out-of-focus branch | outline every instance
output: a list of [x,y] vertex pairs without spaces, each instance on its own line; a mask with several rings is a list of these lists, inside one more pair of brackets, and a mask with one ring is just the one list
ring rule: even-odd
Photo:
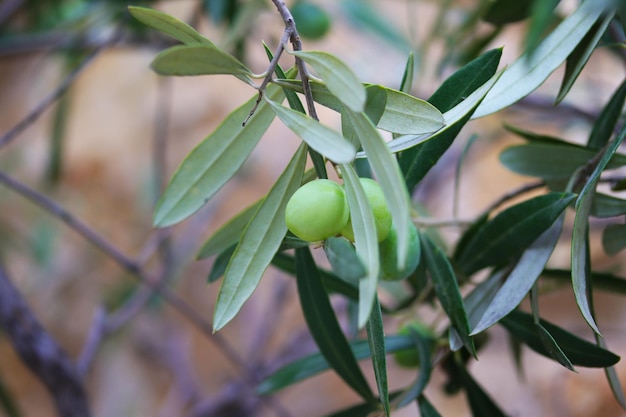
[[22,360],[46,387],[51,395],[59,417],[88,417],[90,413],[86,393],[79,374],[72,361],[45,330],[34,316],[20,294],[10,281],[4,269],[0,265],[0,326]]

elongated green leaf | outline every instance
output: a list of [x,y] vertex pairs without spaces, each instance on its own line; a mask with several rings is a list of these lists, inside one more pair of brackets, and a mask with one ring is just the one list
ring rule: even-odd
[[535,323],[537,333],[542,344],[546,351],[552,359],[558,362],[567,369],[571,371],[576,372],[570,360],[547,329],[539,323]]
[[[284,92],[291,109],[295,110],[301,113],[306,114],[304,107],[295,92],[287,88],[283,88],[283,92]],[[275,68],[275,73],[278,78],[286,79],[287,77],[282,67],[278,63]],[[273,54],[267,45],[263,42],[264,49],[267,55],[270,62],[273,58]]]
[[366,324],[375,301],[378,280],[380,273],[380,267],[378,241],[374,218],[366,195],[353,167],[345,163],[341,168],[344,180],[344,185],[351,215],[351,220],[355,238],[356,252],[366,268],[367,275],[359,280],[359,294],[358,325],[359,329]]
[[432,372],[431,353],[431,345],[432,341],[428,339],[410,326],[408,327],[409,335],[413,341],[418,352],[419,360],[420,364],[418,376],[413,384],[412,384],[401,394],[395,399],[393,403],[397,408],[401,408],[407,405],[421,396],[429,381]]
[[366,115],[362,113],[356,113],[346,109],[347,114],[359,138],[387,201],[397,233],[398,247],[398,268],[403,270],[408,252],[409,238],[410,206],[410,199],[397,161],[390,152],[384,140]]
[[570,193],[560,193],[555,192],[533,198],[508,208],[500,213],[477,232],[458,255],[456,259],[461,270],[468,276],[487,266],[502,265],[514,257],[519,255],[546,230],[550,227],[575,197]]
[[349,108],[356,112],[364,111],[366,96],[364,88],[356,76],[348,66],[336,57],[325,52],[317,51],[294,51],[293,54],[299,58],[303,59],[307,64],[311,65],[327,85],[330,92]]
[[387,105],[382,117],[377,125],[381,129],[400,134],[417,134],[430,133],[440,130],[444,125],[444,118],[440,111],[434,106],[426,101],[417,98],[408,94],[395,90],[386,88]]
[[[390,151],[394,153],[406,150],[429,141],[435,140],[440,142],[434,149],[444,150],[440,153],[432,153],[431,157],[438,155],[437,159],[431,159],[425,162],[433,165],[437,160],[449,146],[460,130],[465,125],[476,108],[496,82],[501,73],[498,73],[484,84],[473,92],[464,100],[443,114],[445,126],[434,134],[416,135],[406,135],[398,137],[389,143]],[[410,170],[416,163],[414,158],[404,170]],[[447,144],[444,149],[440,146]],[[414,175],[409,171],[407,175]]]
[[399,90],[404,93],[409,94],[412,88],[415,70],[415,62],[414,53],[411,51],[408,56],[400,86]]
[[422,233],[420,236],[424,257],[437,297],[440,302],[442,307],[450,319],[452,324],[458,333],[466,349],[474,356],[476,356],[474,344],[472,339],[469,335],[469,324],[463,301],[459,289],[455,273],[447,257],[438,246],[435,245],[426,234]]
[[588,141],[588,147],[594,149],[599,149],[607,143],[612,135],[617,122],[623,110],[626,97],[626,80],[624,80],[617,90],[616,90],[596,121],[590,134]]
[[606,227],[603,232],[602,239],[602,244],[605,251],[608,255],[615,255],[621,251],[626,247],[626,224],[614,224]]
[[[329,363],[319,351],[296,360],[284,366],[268,377],[257,386],[257,392],[262,395],[268,394],[277,391],[330,369]],[[407,335],[393,335],[385,337],[385,347],[387,354],[396,352],[407,349],[414,348],[415,344],[412,338]],[[358,360],[362,360],[370,357],[371,353],[368,340],[357,340],[349,343],[354,356]]]
[[228,53],[212,45],[184,45],[171,47],[159,53],[150,66],[160,75],[179,76],[207,75],[214,74],[227,74],[248,76],[251,75],[251,71],[237,59]]
[[525,54],[520,57],[508,68],[474,113],[473,117],[478,118],[494,113],[516,102],[529,94],[542,84],[545,80],[557,67],[563,63],[578,43],[586,34],[604,12],[604,1],[586,1],[573,13],[562,22],[551,34],[547,36],[533,52],[531,56]]
[[526,249],[500,289],[484,313],[480,321],[472,331],[473,335],[481,332],[488,328],[507,315],[516,308],[530,290],[543,270],[557,243],[561,232],[564,216],[562,215]]
[[356,150],[352,144],[345,140],[343,136],[334,130],[323,125],[318,121],[297,111],[285,107],[266,98],[266,102],[271,106],[273,110],[283,123],[306,142],[309,146],[332,161],[338,164],[349,163],[355,158]]
[[424,395],[418,397],[417,404],[418,402],[418,407],[421,417],[442,417],[441,415],[427,399]]
[[[548,179],[560,179],[569,178],[579,168],[595,157],[597,151],[587,149],[575,145],[551,143],[528,143],[507,148],[500,155],[500,162],[510,170],[519,174]],[[616,168],[626,164],[626,155],[615,154],[607,168]]]
[[568,93],[592,54],[606,30],[614,15],[613,11],[607,13],[593,25],[591,29],[576,47],[568,57],[563,81],[555,102],[558,103],[562,101]]
[[[613,353],[599,347],[594,344],[582,339],[547,321],[541,319],[540,323],[552,336],[559,345],[570,360],[573,365],[585,367],[605,367],[613,365],[618,362],[620,358]],[[533,317],[530,314],[515,310],[499,322],[512,334],[527,345],[536,352],[547,357],[551,357],[550,353],[546,350],[537,332]]]
[[386,416],[390,416],[389,396],[387,375],[386,358],[386,353],[383,322],[381,308],[377,297],[375,297],[374,304],[366,327],[369,347],[372,355],[372,362],[378,389],[379,394],[379,398]]
[[530,14],[533,1],[502,0],[493,0],[490,4],[483,16],[484,21],[497,25],[503,25],[510,23],[517,22],[527,18]]
[[[340,294],[353,301],[358,300],[358,288],[357,286],[345,281],[333,273],[322,268],[318,267],[317,270],[323,285],[327,292],[333,294]],[[272,260],[272,265],[289,274],[295,276],[296,272],[296,266],[295,257],[281,253],[277,253]]]
[[[594,284],[594,289],[597,289],[616,294],[626,295],[626,279],[620,277],[612,274],[606,273],[592,272],[592,280]],[[542,279],[550,279],[564,284],[571,282],[571,271],[563,269],[545,269],[542,275]]]
[[[380,120],[375,121],[366,106],[365,111],[380,129],[399,134],[423,134],[435,132],[444,126],[444,117],[437,108],[425,101],[400,91],[385,87],[364,83],[366,90],[375,86],[383,90],[386,94],[386,105]],[[338,112],[342,112],[342,104],[329,90],[325,85],[318,82],[310,82],[314,100],[319,103]],[[275,83],[288,89],[303,93],[303,88],[299,81],[278,79]]]
[[306,161],[306,147],[303,143],[299,148],[286,168],[261,204],[258,210],[244,232],[226,270],[218,296],[214,316],[214,330],[216,331],[224,327],[239,311],[245,302],[252,294],[279,247],[287,230],[284,217],[284,213],[287,202],[293,193],[300,187]]
[[362,397],[367,400],[371,400],[375,398],[367,382],[360,369],[353,353],[340,327],[320,278],[317,273],[317,269],[309,248],[296,249],[296,274],[299,296],[304,316],[311,334],[324,357],[341,378]]
[[[502,282],[506,277],[507,270],[499,270],[494,273],[487,279],[476,286],[463,300],[468,317],[470,329],[476,328],[477,325],[499,290]],[[463,343],[457,331],[452,326],[449,330],[449,342],[450,348],[454,353],[463,347]]]
[[203,245],[196,256],[198,260],[207,258],[211,256],[219,253],[226,248],[237,243],[244,230],[258,209],[263,200],[259,200],[248,207],[231,219],[215,232]]
[[211,270],[207,279],[207,283],[212,283],[216,281],[221,278],[224,274],[233,255],[237,246],[236,242],[230,246],[226,246],[224,250],[217,256],[214,262]]
[[[274,113],[269,106],[262,102],[244,128],[241,123],[247,118],[257,99],[255,96],[230,114],[217,129],[192,150],[179,167],[167,187],[156,207],[154,217],[154,226],[165,227],[180,222],[201,208],[241,167],[271,123],[274,117]],[[277,101],[282,95],[281,88],[274,86],[269,86],[265,93],[271,98]]]
[[146,25],[162,32],[174,38],[187,45],[197,44],[214,45],[211,41],[201,35],[189,25],[169,15],[154,9],[135,6],[129,6],[128,9],[132,16]]
[[526,50],[531,57],[541,38],[548,29],[555,19],[554,11],[560,0],[533,0],[530,12],[531,16],[530,24],[525,39]]
[[590,280],[587,255],[589,242],[588,229],[589,217],[597,185],[602,173],[609,165],[610,161],[626,136],[626,126],[623,126],[615,139],[605,148],[592,173],[587,179],[576,201],[575,207],[576,211],[572,235],[571,254],[572,283],[577,304],[583,316],[589,325],[596,333],[600,334],[589,305],[590,289],[588,285]]
[[334,272],[340,277],[346,281],[353,283],[358,283],[359,279],[365,277],[367,273],[366,269],[351,243],[343,237],[332,237],[324,241],[324,249],[328,260]]
[[[625,411],[626,409],[626,400],[619,377],[616,370],[614,366],[610,366],[605,368],[605,374],[609,383],[612,392],[616,400]],[[596,334],[595,335],[598,347],[603,349],[607,349],[606,343],[602,337]]]

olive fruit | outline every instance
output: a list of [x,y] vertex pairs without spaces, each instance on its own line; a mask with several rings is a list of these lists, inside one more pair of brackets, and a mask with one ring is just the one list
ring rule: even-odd
[[[359,178],[368,200],[370,207],[373,212],[378,240],[379,243],[384,240],[388,235],[391,229],[392,221],[392,217],[380,185],[375,180],[368,178]],[[349,240],[354,242],[354,234],[351,221],[348,221],[345,227],[341,230],[341,234]]]
[[[411,335],[411,329],[418,333],[422,338],[426,339],[429,344],[432,351],[436,345],[436,336],[432,329],[418,321],[412,321],[402,326],[398,332],[398,335]],[[397,364],[403,367],[412,368],[420,366],[420,357],[416,346],[408,349],[398,351],[393,354],[394,359]]]
[[300,239],[313,242],[323,240],[338,234],[347,223],[349,218],[349,208],[343,188],[335,182],[325,179],[320,179],[309,182],[298,189],[289,200],[286,207],[285,218],[288,229]]
[[320,7],[308,1],[297,1],[291,8],[291,13],[294,19],[299,35],[305,38],[312,39],[320,39],[328,32],[331,22],[329,15]]
[[398,270],[397,243],[397,231],[392,227],[387,237],[379,245],[380,262],[382,275],[382,280],[401,280],[407,278],[416,270],[420,260],[421,249],[418,232],[414,224],[410,222],[409,227],[409,243],[406,261],[403,269]]

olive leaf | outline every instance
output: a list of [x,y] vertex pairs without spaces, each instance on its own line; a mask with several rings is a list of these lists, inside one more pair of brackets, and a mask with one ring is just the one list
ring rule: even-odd
[[128,6],[128,10],[132,16],[146,25],[162,32],[174,38],[187,45],[196,44],[215,45],[211,41],[200,34],[189,25],[169,15],[157,10],[153,9],[135,6]]
[[284,217],[285,208],[288,200],[300,185],[306,161],[306,145],[302,144],[299,148],[286,168],[261,204],[242,235],[225,272],[215,308],[214,321],[214,331],[218,330],[225,326],[238,312],[245,302],[252,294],[279,247],[287,230]]

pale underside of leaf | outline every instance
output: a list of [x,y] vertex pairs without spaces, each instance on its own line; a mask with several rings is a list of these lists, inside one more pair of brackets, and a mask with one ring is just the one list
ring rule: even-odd
[[356,150],[353,145],[349,142],[339,133],[323,125],[318,121],[297,111],[285,107],[266,98],[266,100],[283,123],[306,142],[310,147],[337,164],[343,164],[351,162],[355,158]]
[[579,42],[587,33],[593,25],[600,17],[604,10],[604,1],[585,1],[578,9],[563,21],[559,25],[533,52],[531,56],[525,54],[518,58],[505,72],[477,109],[472,117],[477,118],[494,113],[516,102],[529,94],[542,84],[555,69],[564,62]]
[[366,99],[366,93],[363,86],[349,67],[335,56],[324,52],[316,51],[293,51],[294,55],[304,60],[307,64],[311,65],[327,85],[330,92],[334,94],[338,99],[355,112],[363,111]]
[[239,311],[245,302],[252,294],[279,247],[287,230],[284,215],[285,208],[288,200],[291,196],[300,186],[306,161],[306,145],[302,144],[286,168],[261,204],[257,212],[242,235],[239,243],[227,267],[217,301],[214,318],[214,331],[218,330],[225,326]]
[[375,221],[367,197],[355,170],[350,164],[343,164],[341,168],[348,202],[350,209],[352,226],[354,231],[356,252],[366,268],[366,275],[359,280],[358,326],[363,327],[369,318],[375,299],[378,280],[380,273],[379,250]]

